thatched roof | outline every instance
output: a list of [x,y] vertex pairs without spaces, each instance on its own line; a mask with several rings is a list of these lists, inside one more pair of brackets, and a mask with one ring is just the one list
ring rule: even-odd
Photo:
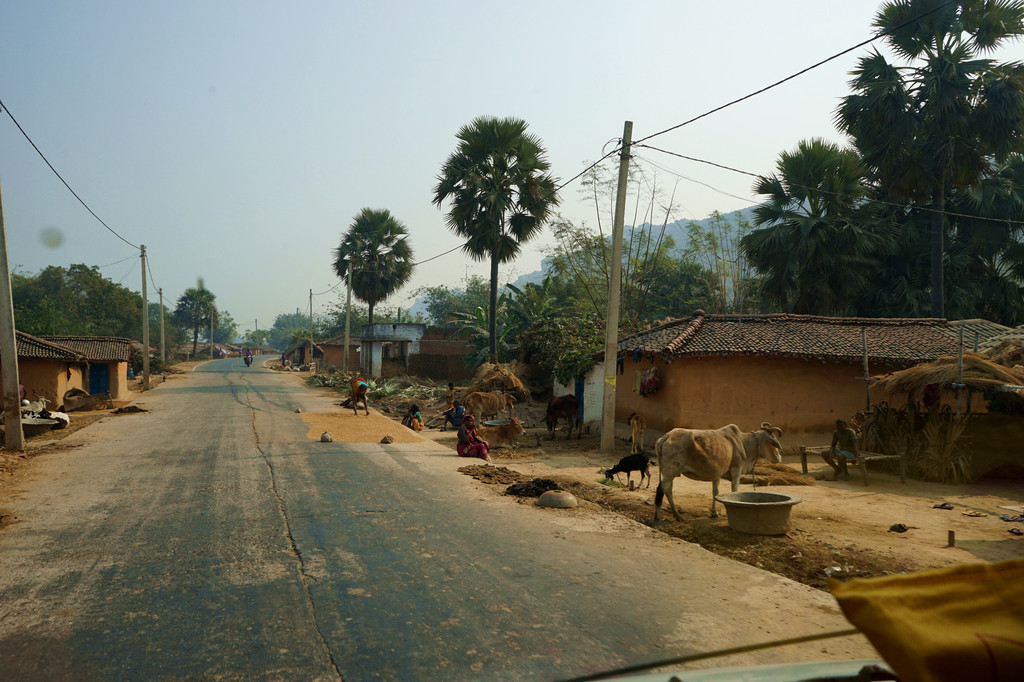
[[[962,387],[969,391],[979,392],[999,390],[1008,385],[1019,386],[1024,384],[1024,372],[1007,367],[991,360],[983,355],[968,352],[963,355],[963,380],[958,382],[958,368],[957,357],[945,355],[930,363],[922,364],[900,371],[873,377],[871,385],[889,393],[906,395],[911,402],[922,402],[927,385],[938,384],[941,390],[950,391]],[[1011,402],[1019,402],[1024,407],[1024,395],[1017,393],[1008,393]]]
[[1024,339],[1005,339],[987,350],[983,354],[991,361],[1011,368],[1020,365],[1024,365]]
[[475,391],[490,392],[494,391],[511,393],[520,402],[525,401],[528,395],[526,387],[516,375],[501,365],[484,363],[477,371],[473,379],[473,383],[462,395]]

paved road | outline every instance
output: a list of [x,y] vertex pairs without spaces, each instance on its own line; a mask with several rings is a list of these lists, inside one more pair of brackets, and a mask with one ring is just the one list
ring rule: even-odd
[[[415,446],[310,442],[296,408],[311,411],[334,409],[331,400],[300,385],[295,378],[230,359],[203,364],[190,377],[169,381],[137,400],[148,413],[108,418],[61,441],[81,445],[34,458],[16,491],[0,496],[0,505],[18,518],[0,537],[0,677],[8,679],[252,679],[399,680],[554,679],[705,650],[848,627],[829,596],[669,538],[610,513],[558,512],[495,496],[455,470],[466,462],[427,440]],[[734,657],[733,664],[874,656],[862,637]]]

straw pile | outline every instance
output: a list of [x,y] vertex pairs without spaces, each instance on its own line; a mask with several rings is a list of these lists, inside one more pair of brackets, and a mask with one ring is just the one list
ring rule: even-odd
[[520,402],[524,402],[527,398],[528,392],[526,387],[520,379],[507,368],[497,364],[484,363],[478,370],[473,380],[473,384],[469,388],[462,392],[463,396],[475,391],[487,392],[505,392],[510,393]]
[[1012,339],[1006,339],[984,352],[983,355],[993,362],[1009,367],[1020,366],[1024,366],[1024,340]]
[[[910,403],[922,403],[926,386],[937,383],[944,392],[954,390],[958,380],[957,358],[952,356],[943,356],[933,362],[922,364],[898,372],[872,378],[872,386],[892,394],[906,395]],[[982,392],[995,390],[1005,385],[1024,385],[1024,372],[1010,368],[983,355],[968,352],[963,355],[963,374],[962,383],[970,392]],[[1010,392],[1006,394],[1010,402],[1019,402],[1024,409],[1024,395]]]
[[751,483],[761,486],[785,486],[789,485],[802,486],[812,486],[817,484],[813,477],[803,474],[781,463],[764,463],[756,466],[752,474],[743,474],[740,479],[741,483]]

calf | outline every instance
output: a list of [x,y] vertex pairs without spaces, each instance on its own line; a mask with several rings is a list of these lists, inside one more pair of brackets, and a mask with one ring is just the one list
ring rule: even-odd
[[674,478],[681,474],[695,480],[712,482],[713,490],[710,515],[713,519],[718,516],[715,504],[718,493],[718,482],[722,477],[731,480],[733,493],[738,491],[741,474],[752,471],[757,459],[763,458],[776,463],[781,462],[781,445],[778,439],[782,434],[781,430],[764,421],[758,431],[742,433],[736,425],[730,425],[713,430],[672,429],[658,440],[655,447],[658,460],[660,478],[655,501],[655,522],[660,521],[662,498],[666,496],[676,520],[682,520],[673,500],[672,489]]
[[576,396],[570,394],[552,398],[547,407],[545,419],[551,440],[555,438],[554,431],[558,419],[563,418],[567,420],[569,428],[566,439],[570,438],[574,426],[576,427],[578,440],[580,438],[582,425],[579,416],[579,401]]
[[631,454],[643,453],[643,444],[647,427],[647,423],[645,417],[638,413],[632,413],[629,419],[629,423],[631,432],[631,442],[632,440]]
[[526,432],[519,419],[512,417],[508,423],[489,427],[482,427],[478,429],[478,433],[481,439],[490,443],[491,448],[497,447],[503,445],[516,446],[518,437]]
[[627,473],[627,485],[631,484],[631,472],[636,471],[640,471],[641,479],[639,485],[642,485],[646,475],[647,479],[647,487],[649,488],[651,481],[651,475],[649,469],[650,462],[645,454],[631,454],[623,458],[613,467],[604,472],[605,478],[611,479],[615,474],[624,472]]

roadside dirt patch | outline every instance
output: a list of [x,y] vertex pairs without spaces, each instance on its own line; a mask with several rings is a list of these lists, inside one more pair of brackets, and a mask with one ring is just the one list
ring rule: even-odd
[[350,411],[340,411],[336,412],[304,412],[299,415],[309,426],[307,439],[318,441],[324,431],[330,432],[336,442],[367,443],[379,443],[385,435],[392,435],[395,443],[413,443],[422,442],[410,429],[393,420],[374,413],[353,415]]
[[468,475],[484,483],[489,484],[507,485],[520,483],[528,480],[528,477],[518,472],[513,471],[503,467],[497,467],[485,465],[469,465],[458,468],[458,471]]

